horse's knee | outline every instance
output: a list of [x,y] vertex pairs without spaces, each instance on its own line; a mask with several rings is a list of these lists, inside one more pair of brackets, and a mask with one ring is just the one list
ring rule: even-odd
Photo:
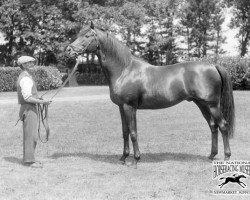
[[137,140],[137,133],[135,132],[131,132],[130,134],[131,140],[132,142],[136,142]]
[[124,140],[128,140],[129,136],[129,131],[128,130],[124,130],[123,133],[123,138]]

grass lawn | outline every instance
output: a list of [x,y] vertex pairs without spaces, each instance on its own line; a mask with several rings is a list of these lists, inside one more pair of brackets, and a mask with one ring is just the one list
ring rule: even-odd
[[[158,110],[139,110],[137,115],[138,125],[139,144],[141,152],[141,161],[138,165],[138,169],[133,169],[120,164],[119,159],[123,150],[123,143],[120,118],[118,107],[108,99],[109,91],[107,87],[89,87],[64,88],[55,99],[49,108],[51,135],[49,142],[45,144],[39,143],[36,152],[36,157],[44,163],[44,169],[32,169],[25,167],[21,164],[22,158],[22,124],[14,126],[18,117],[18,111],[19,107],[16,103],[16,93],[0,93],[0,179],[0,199],[16,199],[20,200],[39,199],[65,200],[70,199],[110,199],[114,200],[123,199],[236,199],[249,199],[250,195],[240,196],[214,195],[209,191],[217,188],[218,181],[212,179],[212,165],[206,157],[210,153],[211,143],[211,136],[210,131],[198,108],[192,103],[184,102],[168,109]],[[250,92],[246,91],[234,91],[236,111],[236,128],[235,137],[230,141],[232,153],[231,160],[250,160],[249,118],[250,114]],[[222,137],[219,136],[219,152],[217,159],[224,159]],[[224,187],[240,189],[237,185],[229,185]],[[244,182],[250,187],[249,176]],[[133,152],[131,144],[131,154]]]

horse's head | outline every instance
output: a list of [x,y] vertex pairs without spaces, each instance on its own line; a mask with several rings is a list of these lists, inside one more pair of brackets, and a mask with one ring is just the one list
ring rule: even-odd
[[240,178],[246,178],[246,176],[244,175],[239,175]]
[[68,46],[66,50],[68,54],[72,56],[76,56],[85,52],[96,52],[98,48],[98,41],[97,34],[93,23],[92,21],[90,27],[83,27],[81,31],[79,33],[76,40]]

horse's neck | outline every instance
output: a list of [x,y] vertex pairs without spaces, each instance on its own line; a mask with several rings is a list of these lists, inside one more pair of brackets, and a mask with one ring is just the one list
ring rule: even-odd
[[124,69],[130,65],[131,61],[131,54],[128,48],[122,44],[120,43],[115,39],[110,36],[105,35],[99,39],[100,45],[99,57],[100,57],[102,68],[103,66],[106,76],[106,78],[111,79],[107,81],[111,81],[118,78],[121,74]]

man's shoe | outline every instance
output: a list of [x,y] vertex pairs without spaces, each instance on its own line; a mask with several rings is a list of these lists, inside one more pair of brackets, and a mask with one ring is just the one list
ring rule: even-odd
[[41,162],[37,161],[33,162],[29,163],[31,162],[28,163],[24,163],[24,165],[32,168],[43,168],[43,164]]

